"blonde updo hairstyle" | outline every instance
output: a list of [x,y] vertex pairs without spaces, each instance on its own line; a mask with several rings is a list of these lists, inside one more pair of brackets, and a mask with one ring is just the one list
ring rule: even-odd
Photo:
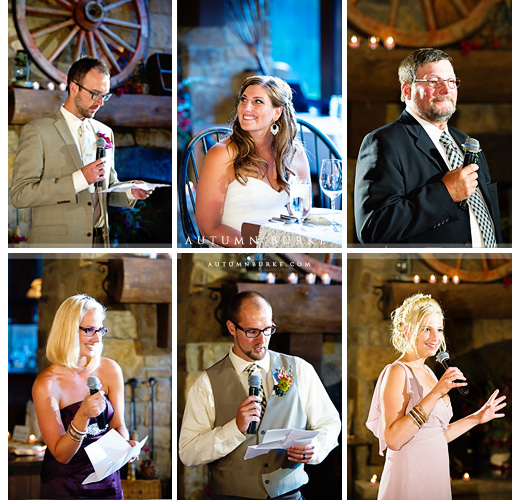
[[[53,321],[47,343],[46,351],[46,355],[50,362],[74,370],[80,369],[78,364],[80,353],[79,326],[85,315],[90,311],[95,310],[99,311],[104,319],[105,312],[106,308],[95,299],[84,294],[77,294],[65,300],[60,306],[57,311]],[[99,367],[103,347],[102,340],[97,345],[95,355],[89,358],[86,366],[92,371]]]
[[[396,350],[403,354],[413,350],[416,354],[416,342],[420,332],[422,324],[425,318],[435,313],[439,313],[444,319],[444,314],[438,302],[429,295],[418,293],[405,299],[401,306],[394,310],[391,315],[392,323],[392,330],[391,341]],[[441,350],[447,350],[444,337],[441,342]]]

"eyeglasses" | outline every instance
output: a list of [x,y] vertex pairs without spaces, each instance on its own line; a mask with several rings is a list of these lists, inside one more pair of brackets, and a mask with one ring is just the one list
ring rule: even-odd
[[87,338],[88,337],[92,337],[96,332],[101,339],[107,332],[107,328],[102,327],[97,329],[93,328],[94,327],[87,328],[80,326],[79,325],[79,329],[86,333]]
[[275,333],[276,329],[277,329],[277,325],[274,324],[271,326],[261,330],[259,329],[245,329],[233,321],[231,319],[231,321],[235,326],[235,327],[244,332],[247,338],[255,338],[262,334],[265,336],[270,336]]
[[415,82],[426,82],[430,88],[441,88],[444,82],[446,82],[449,88],[453,89],[459,87],[461,80],[459,79],[442,79],[438,77],[434,77],[427,79],[416,79]]
[[92,100],[97,101],[101,100],[104,102],[108,101],[111,97],[112,95],[111,93],[103,94],[96,92],[87,89],[77,82],[75,81],[71,81],[80,87],[80,89],[81,89],[90,93]]

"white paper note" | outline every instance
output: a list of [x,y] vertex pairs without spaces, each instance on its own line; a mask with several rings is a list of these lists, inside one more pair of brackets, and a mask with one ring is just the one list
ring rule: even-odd
[[160,187],[172,187],[168,184],[159,184],[144,182],[140,183],[128,182],[124,182],[126,183],[121,183],[113,187],[100,191],[100,193],[117,192],[124,192],[133,189],[153,190]]
[[111,429],[108,433],[95,442],[85,447],[85,450],[94,468],[95,472],[91,474],[84,480],[82,484],[87,484],[100,481],[118,470],[133,458],[138,456],[148,437],[147,436],[140,442],[136,446],[132,447],[115,429]]
[[295,445],[306,445],[311,443],[313,438],[318,435],[319,431],[314,431],[294,429],[277,429],[275,430],[268,430],[265,435],[263,442],[261,444],[253,446],[249,446],[244,458],[245,460],[268,453],[270,450],[277,449],[287,449]]

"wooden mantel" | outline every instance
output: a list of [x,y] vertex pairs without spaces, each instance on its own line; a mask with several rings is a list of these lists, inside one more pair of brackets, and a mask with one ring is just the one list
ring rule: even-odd
[[460,318],[464,319],[468,318],[473,319],[483,318],[490,319],[503,319],[512,317],[512,286],[506,286],[502,283],[461,283],[457,285],[436,283],[436,284],[423,283],[417,284],[405,282],[388,282],[382,286],[383,295],[382,300],[382,308],[387,319],[393,311],[408,297],[418,292],[429,294],[439,302],[447,317],[451,319]]
[[[114,95],[96,114],[96,118],[110,126],[129,127],[172,128],[172,97],[168,96],[142,95],[136,94],[124,94],[118,97]],[[37,90],[15,87],[9,87],[9,106],[8,123],[17,125],[26,123],[36,118],[47,116],[55,112],[65,100],[67,95],[66,91]]]

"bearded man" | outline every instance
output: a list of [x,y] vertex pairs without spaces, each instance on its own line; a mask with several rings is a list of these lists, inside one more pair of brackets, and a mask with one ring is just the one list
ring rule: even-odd
[[401,88],[401,99],[407,107],[397,120],[368,134],[363,140],[357,161],[354,200],[356,230],[359,241],[364,245],[378,246],[495,247],[502,242],[496,182],[491,181],[488,165],[483,152],[478,153],[477,162],[463,167],[464,143],[468,136],[447,124],[456,109],[460,80],[456,77],[450,56],[437,48],[422,48],[416,50],[402,61],[398,71]]

